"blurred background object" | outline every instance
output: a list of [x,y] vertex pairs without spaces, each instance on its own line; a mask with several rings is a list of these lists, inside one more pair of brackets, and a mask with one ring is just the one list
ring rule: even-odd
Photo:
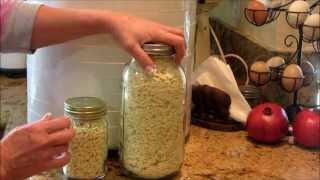
[[26,75],[26,54],[18,53],[0,53],[0,72],[8,76],[9,77],[25,77]]

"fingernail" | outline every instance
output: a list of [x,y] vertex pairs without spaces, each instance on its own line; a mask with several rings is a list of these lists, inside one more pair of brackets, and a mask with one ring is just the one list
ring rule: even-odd
[[146,66],[145,69],[146,74],[150,75],[154,73],[155,71],[155,67],[150,65],[148,66]]

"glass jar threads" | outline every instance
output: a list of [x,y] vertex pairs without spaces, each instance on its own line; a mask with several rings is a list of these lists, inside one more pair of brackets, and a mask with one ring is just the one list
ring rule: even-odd
[[239,88],[242,94],[248,102],[251,107],[252,108],[253,108],[259,104],[261,103],[261,91],[258,87],[251,85],[242,85],[244,86],[240,86]]
[[122,128],[122,139],[120,147],[120,154],[123,167],[129,175],[141,178],[163,178],[174,174],[179,171],[183,161],[184,151],[184,123],[186,87],[185,75],[181,67],[174,63],[174,49],[168,45],[160,44],[144,44],[143,49],[154,61],[156,68],[151,74],[145,74],[134,58],[126,67],[123,74],[123,100],[122,111],[123,115]]
[[70,145],[69,150],[71,154],[71,159],[69,163],[63,168],[64,173],[68,178],[77,179],[97,179],[105,177],[105,162],[107,155],[107,122],[105,118],[106,112],[106,107],[105,103],[101,100],[97,98],[93,97],[76,97],[65,100],[64,107],[65,115],[71,119],[72,123],[72,127],[75,131],[75,136]]

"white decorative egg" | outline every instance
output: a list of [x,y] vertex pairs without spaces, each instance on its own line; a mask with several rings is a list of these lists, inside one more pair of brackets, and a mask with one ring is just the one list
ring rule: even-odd
[[279,56],[277,56],[270,58],[267,62],[267,64],[268,66],[273,68],[278,67],[284,64],[285,64],[285,62],[284,58]]
[[274,8],[279,6],[283,4],[285,0],[256,0],[262,3],[267,7],[270,8]]
[[305,38],[312,41],[319,40],[320,38],[320,14],[316,13],[307,17],[304,23],[303,31],[304,37]]
[[281,82],[282,86],[286,91],[291,92],[297,90],[302,87],[303,83],[303,78],[304,78],[302,70],[297,64],[289,64],[284,70],[282,76]]
[[285,62],[284,58],[283,58],[279,56],[277,56],[270,58],[267,62],[267,64],[271,71],[271,80],[278,80],[281,73],[283,69],[283,64],[284,66]]
[[271,3],[271,1],[269,0],[255,0],[257,1],[263,4],[265,4],[263,5],[267,8],[270,7]]
[[270,79],[270,70],[266,62],[262,61],[256,61],[251,65],[249,75],[252,82],[256,85],[263,85],[267,83]]
[[287,19],[289,24],[293,27],[297,27],[302,24],[303,24],[308,15],[307,12],[311,11],[310,10],[310,6],[306,1],[300,0],[296,0],[298,1],[295,1],[289,6]]
[[315,73],[315,69],[313,65],[308,61],[306,61],[302,63],[301,66],[302,71],[304,75],[303,86],[307,86],[310,85],[313,80],[313,77]]

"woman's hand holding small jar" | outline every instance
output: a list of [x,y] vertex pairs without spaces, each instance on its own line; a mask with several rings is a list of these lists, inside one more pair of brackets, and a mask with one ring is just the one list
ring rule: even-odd
[[68,163],[70,159],[70,155],[68,151],[69,142],[71,141],[75,134],[74,130],[70,127],[71,123],[69,119],[65,117],[53,118],[52,119],[51,114],[46,114],[41,120],[36,122],[19,127],[10,132],[5,138],[1,140],[1,148],[0,179],[11,180],[19,180],[47,170],[61,167]]

